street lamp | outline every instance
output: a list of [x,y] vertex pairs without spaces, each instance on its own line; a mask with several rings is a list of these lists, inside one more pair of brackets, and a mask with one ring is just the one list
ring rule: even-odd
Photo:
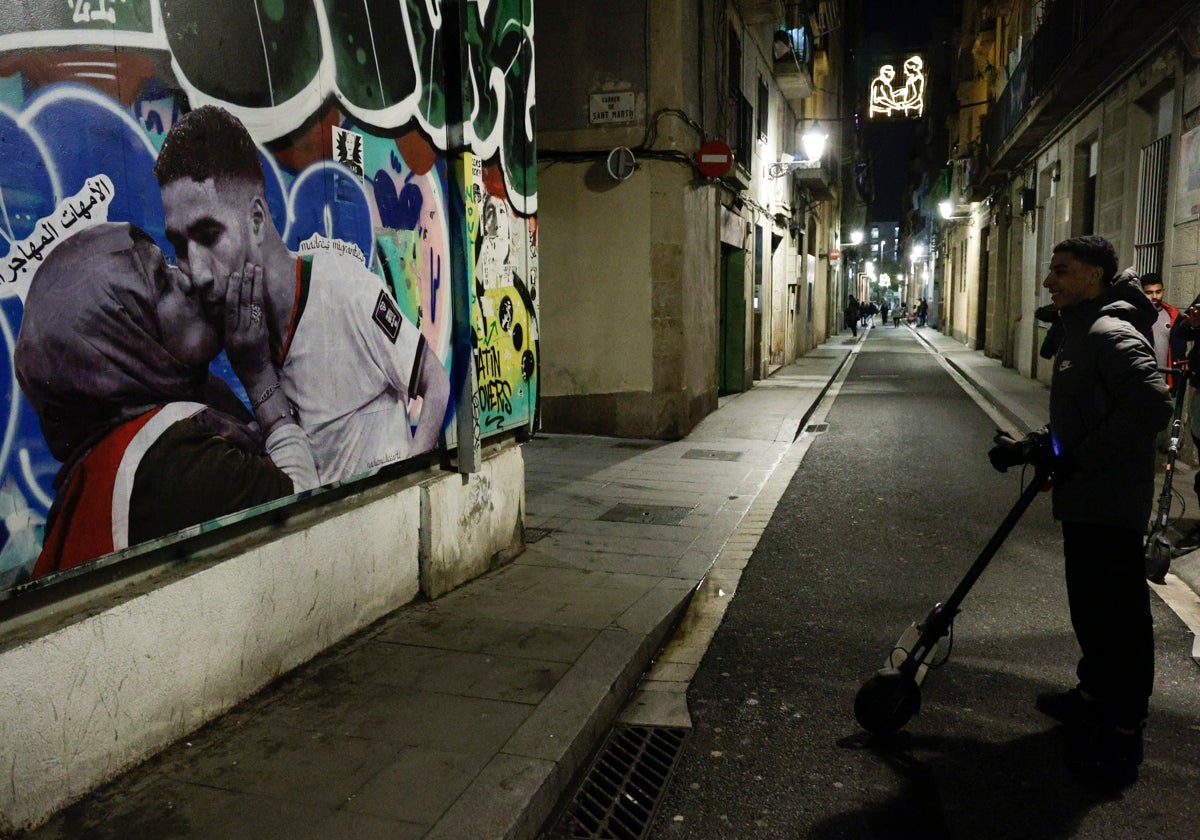
[[[909,276],[911,283],[908,290],[908,295],[914,295],[919,287],[922,299],[927,296],[927,291],[924,286],[928,283],[929,268],[926,259],[926,248],[924,243],[914,242],[911,246],[909,255],[910,261],[910,269]],[[918,271],[918,265],[923,271]]]
[[[939,216],[945,221],[969,221],[973,226],[974,220],[968,208],[964,206],[956,206],[951,200],[947,199],[939,202],[938,207]],[[967,209],[967,212],[958,212],[960,208]]]
[[813,124],[804,133],[801,138],[801,148],[804,158],[800,160],[788,159],[772,164],[768,168],[768,174],[770,178],[779,178],[791,171],[801,169],[819,169],[825,152],[828,135],[820,126],[819,122],[814,120]]
[[801,147],[807,160],[818,161],[824,156],[828,135],[820,126],[819,122],[814,120],[813,124],[803,134],[801,140]]
[[856,249],[848,253],[846,262],[847,278],[847,287],[853,285],[858,292],[856,280],[858,265],[861,259],[861,255],[857,249],[859,245],[863,242],[864,236],[863,231],[855,229],[849,233],[850,242],[838,242],[838,248],[848,247]]

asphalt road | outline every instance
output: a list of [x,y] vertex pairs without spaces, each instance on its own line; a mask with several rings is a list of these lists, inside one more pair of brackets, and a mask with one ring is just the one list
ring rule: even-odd
[[903,630],[951,592],[1020,492],[1019,476],[994,473],[985,458],[995,426],[906,328],[872,330],[827,415],[828,429],[813,442],[740,580],[738,590],[687,694],[694,726],[649,834],[654,838],[1189,838],[1200,836],[1200,668],[1190,659],[1191,632],[1153,595],[1157,637],[1157,678],[1140,781],[1117,797],[1097,792],[1072,775],[1063,764],[1064,736],[1031,704],[1037,692],[1073,686],[1077,651],[1066,610],[1059,529],[1051,519],[1048,495],[1037,499],[966,599],[955,623],[951,656],[924,683],[922,712],[892,739],[868,737],[855,722],[852,701],[862,681],[877,669]]

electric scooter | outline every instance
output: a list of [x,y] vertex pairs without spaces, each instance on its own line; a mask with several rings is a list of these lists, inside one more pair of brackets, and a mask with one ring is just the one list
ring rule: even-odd
[[1181,379],[1176,386],[1175,403],[1164,470],[1165,474],[1155,517],[1146,539],[1144,553],[1146,578],[1151,582],[1162,585],[1174,554],[1176,539],[1169,534],[1169,517],[1172,499],[1172,488],[1175,461],[1180,448],[1183,410],[1187,388],[1187,365],[1185,360],[1176,368],[1159,368],[1160,372],[1177,376]]
[[945,661],[935,663],[931,657],[939,648],[943,639],[949,636],[960,604],[1026,510],[1051,477],[1051,468],[1035,463],[1035,475],[948,599],[935,605],[922,622],[910,626],[897,642],[884,665],[861,686],[855,698],[854,710],[857,721],[868,732],[883,735],[894,733],[903,727],[920,708],[920,687],[930,667]]

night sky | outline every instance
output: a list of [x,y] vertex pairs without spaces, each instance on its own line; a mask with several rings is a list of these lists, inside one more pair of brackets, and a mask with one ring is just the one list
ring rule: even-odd
[[864,135],[871,151],[874,173],[875,200],[870,213],[872,221],[898,221],[901,216],[901,207],[913,137],[917,124],[914,120],[897,120],[889,122],[864,125]]
[[[863,0],[865,41],[852,55],[856,89],[861,92],[863,113],[864,137],[872,155],[875,190],[875,201],[870,214],[872,221],[897,221],[901,216],[901,203],[913,140],[917,133],[918,121],[899,119],[871,122],[865,119],[865,97],[871,81],[881,63],[894,62],[898,68],[906,54],[920,53],[929,57],[934,47],[934,14],[949,15],[949,0],[914,0],[902,5],[890,0]],[[937,82],[931,79],[926,92],[926,100],[937,92],[932,88]]]

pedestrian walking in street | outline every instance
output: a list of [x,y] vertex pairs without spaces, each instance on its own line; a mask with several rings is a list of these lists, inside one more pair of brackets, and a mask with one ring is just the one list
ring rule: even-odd
[[844,326],[852,330],[852,334],[857,337],[858,322],[861,316],[859,304],[855,297],[852,295],[848,297],[847,305],[844,310]]
[[1077,668],[1078,685],[1067,691],[1038,695],[1036,708],[1064,724],[1069,734],[1068,765],[1108,788],[1135,782],[1143,754],[1142,736],[1154,679],[1154,641],[1142,544],[1153,503],[1156,466],[1155,437],[1172,416],[1172,400],[1144,331],[1157,315],[1130,271],[1118,276],[1115,252],[1109,241],[1095,235],[1067,239],[1054,247],[1049,271],[1043,282],[1060,314],[1061,336],[1053,366],[1049,425],[1017,441],[1000,432],[988,457],[1000,472],[1019,464],[1036,462],[1053,468],[1053,516],[1062,523],[1066,583],[1071,620],[1081,653]]
[[887,302],[883,301],[879,307],[879,313],[881,320],[881,326],[886,326],[888,321],[889,309]]
[[865,316],[864,326],[873,326],[873,319],[878,310],[876,304],[872,302],[868,302],[865,306]]

